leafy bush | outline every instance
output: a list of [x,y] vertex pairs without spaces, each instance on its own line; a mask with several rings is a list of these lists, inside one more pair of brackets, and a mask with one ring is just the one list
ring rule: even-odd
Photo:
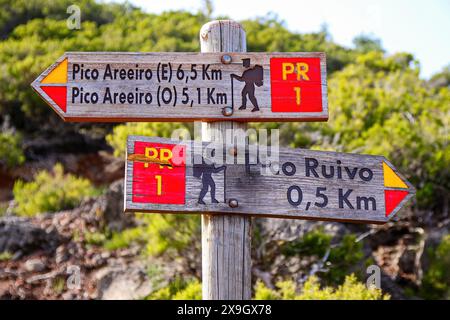
[[276,283],[277,290],[273,290],[268,288],[260,281],[257,282],[255,289],[255,299],[258,300],[383,300],[390,299],[389,295],[383,294],[380,289],[372,288],[368,289],[363,283],[358,282],[354,275],[350,275],[345,277],[344,283],[336,288],[328,287],[320,288],[320,286],[318,278],[314,276],[309,278],[305,283],[299,294],[295,284],[293,281],[284,281]]
[[84,240],[87,244],[94,245],[101,245],[105,242],[107,235],[107,234],[100,232],[85,232],[84,235]]
[[150,214],[142,214],[137,217],[143,223],[140,226],[124,230],[124,231],[112,234],[111,238],[104,242],[104,247],[110,250],[114,250],[129,246],[132,242],[146,244],[146,253],[150,255],[158,255],[166,252],[169,250],[176,252],[180,252],[190,245],[194,245],[199,241],[200,231],[200,218],[198,215],[178,214],[172,215]]
[[141,122],[143,123],[129,123],[121,125],[114,127],[113,132],[105,137],[107,141],[114,149],[114,155],[118,157],[125,155],[126,142],[128,135],[136,135],[151,136],[171,138],[172,133],[175,129],[184,128],[188,128],[188,125],[183,124],[171,123],[165,123],[155,122],[147,123]]
[[149,215],[145,217],[147,222],[147,232],[149,236],[147,244],[147,253],[151,255],[158,254],[172,250],[179,253],[180,252],[190,245],[199,245],[201,231],[200,216],[198,215],[178,214],[180,215]]
[[319,228],[307,233],[300,239],[282,244],[280,248],[281,253],[287,256],[292,256],[296,255],[305,256],[314,256],[321,259],[329,249],[329,254],[326,266],[328,271],[320,274],[321,278],[329,284],[335,284],[342,283],[352,266],[359,262],[363,259],[362,242],[356,242],[356,236],[351,234],[344,235],[339,244],[331,246],[332,236],[323,232],[323,229]]
[[5,261],[7,261],[11,259],[13,255],[9,252],[7,251],[5,251],[0,253],[0,262]]
[[186,281],[178,277],[168,285],[162,288],[155,291],[145,298],[148,300],[202,300],[202,289],[200,281],[198,279],[194,279]]
[[7,210],[9,206],[9,203],[7,202],[0,202],[0,217],[6,214]]
[[4,164],[8,167],[12,167],[20,165],[25,161],[25,157],[21,148],[22,139],[20,134],[16,133],[8,132],[0,132],[0,164]]
[[342,283],[346,277],[350,269],[363,259],[364,255],[362,249],[362,242],[356,242],[356,236],[352,234],[344,236],[339,244],[330,250],[330,254],[328,258],[329,265],[327,266],[329,270],[322,275],[322,278],[329,284]]
[[133,228],[127,229],[120,232],[113,232],[111,237],[104,241],[103,245],[106,249],[111,250],[115,250],[128,247],[134,242],[145,243],[147,239],[148,234],[146,232],[145,226],[140,226]]
[[307,233],[300,239],[293,241],[284,243],[280,249],[281,253],[287,256],[300,255],[310,255],[308,256],[316,255],[322,257],[326,252],[329,249],[332,236],[324,233],[322,229],[318,228]]
[[[293,281],[286,281],[278,282],[276,286],[277,290],[268,289],[261,281],[256,282],[254,300],[375,300],[390,299],[389,295],[381,293],[381,290],[374,288],[367,289],[363,283],[358,282],[354,275],[350,275],[345,278],[345,282],[336,288],[328,287],[320,288],[318,278],[314,277],[309,278],[302,288],[301,293],[297,293],[298,289]],[[200,300],[202,296],[201,282],[196,279],[186,281],[180,278],[177,278],[168,285],[155,291],[145,298],[149,300]]]
[[16,206],[14,210],[17,215],[26,216],[31,216],[45,212],[54,212],[62,210],[74,208],[86,197],[95,196],[99,194],[99,190],[95,189],[87,179],[77,177],[70,174],[65,174],[61,164],[56,164],[53,169],[53,172],[41,171],[36,174],[34,181],[26,182],[19,180],[14,184],[13,191]]
[[436,249],[430,250],[428,253],[430,257],[430,265],[423,278],[421,292],[421,296],[428,299],[450,299],[450,235],[446,235]]

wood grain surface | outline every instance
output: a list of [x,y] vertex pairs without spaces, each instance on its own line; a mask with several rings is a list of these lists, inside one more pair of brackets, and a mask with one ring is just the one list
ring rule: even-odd
[[[231,57],[231,63],[227,64],[222,63],[223,52],[198,53],[178,52],[140,53],[117,52],[67,52],[39,76],[32,84],[33,89],[66,121],[109,122],[148,121],[186,121],[201,120],[216,121],[221,120],[244,121],[326,121],[328,117],[326,58],[324,53],[305,53],[301,52],[289,53],[225,53]],[[301,77],[299,81],[287,78],[284,82],[290,87],[298,83],[302,88],[301,95],[306,95],[296,112],[272,112],[271,83],[279,83],[279,80],[271,80],[270,58],[320,58],[320,77],[307,81]],[[243,59],[250,59],[250,68],[258,65],[263,67],[263,83],[260,87],[254,85],[254,94],[260,110],[252,112],[254,104],[248,99],[246,110],[238,110],[242,103],[241,93],[245,86],[245,82],[230,79],[232,74],[241,75],[247,69],[243,65]],[[67,109],[64,113],[41,87],[63,86],[67,87]],[[43,79],[67,59],[68,64],[67,69],[67,83],[42,83]],[[296,92],[290,89],[277,92],[276,99],[295,99]],[[224,116],[221,110],[225,107],[233,107],[234,113],[230,116]],[[299,69],[294,69],[289,76],[295,76]],[[320,90],[320,94],[311,94],[315,90]],[[312,107],[315,111],[301,111]]]
[[[212,203],[208,192],[204,199],[206,204],[200,204],[198,200],[203,181],[193,175],[193,164],[186,164],[186,174],[185,201],[183,205],[143,203],[132,202],[133,191],[132,186],[133,180],[137,178],[133,174],[133,161],[127,161],[125,210],[129,211],[154,212],[231,213],[258,216],[376,223],[384,223],[393,217],[398,211],[415,193],[415,189],[395,168],[388,160],[381,156],[377,156],[283,148],[279,150],[279,155],[270,155],[269,160],[261,161],[262,157],[256,155],[257,163],[251,165],[236,161],[243,156],[236,155],[234,164],[225,163],[226,170],[212,174],[216,187],[216,197],[220,203]],[[409,194],[387,216],[385,190],[406,190]],[[406,188],[386,187],[384,180],[383,162],[405,183]],[[134,136],[128,138],[127,153],[134,154],[134,141],[162,142],[176,144],[177,142],[166,139]],[[187,158],[194,159],[194,141],[180,142],[187,148]],[[233,209],[229,204],[230,199],[235,199],[239,205]],[[225,145],[221,151],[225,154],[231,148]],[[206,141],[203,146],[209,146]],[[216,167],[223,165],[216,163]]]

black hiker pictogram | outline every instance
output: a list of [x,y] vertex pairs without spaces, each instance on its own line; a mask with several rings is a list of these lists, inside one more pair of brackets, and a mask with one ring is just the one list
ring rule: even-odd
[[217,173],[226,169],[225,165],[217,168],[215,167],[214,163],[207,164],[203,158],[202,160],[203,164],[194,164],[193,169],[193,173],[194,177],[201,178],[202,180],[202,188],[199,195],[198,204],[207,204],[202,200],[210,188],[211,202],[214,203],[219,203],[215,196],[216,186],[214,180],[212,176],[213,173]]
[[244,68],[248,68],[240,76],[236,74],[231,74],[232,88],[233,86],[233,78],[241,82],[245,82],[245,85],[241,92],[242,100],[242,104],[239,108],[240,111],[246,109],[247,99],[247,95],[254,107],[251,112],[259,111],[259,108],[257,100],[255,96],[255,85],[259,87],[263,86],[263,67],[259,65],[256,65],[250,68],[250,58],[245,58],[247,59],[242,59]]

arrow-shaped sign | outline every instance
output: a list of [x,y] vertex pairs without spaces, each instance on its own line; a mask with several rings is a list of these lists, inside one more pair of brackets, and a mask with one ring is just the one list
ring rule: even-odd
[[205,120],[287,121],[326,121],[328,117],[325,53],[176,53],[170,52],[150,53],[74,52],[65,54],[39,76],[32,84],[35,91],[66,121],[120,121],[182,121]]
[[[126,198],[125,207],[126,211],[151,212],[192,212],[235,213],[259,216],[358,222],[383,223],[391,219],[398,211],[415,193],[415,189],[384,157],[343,153],[316,151],[301,149],[281,149],[278,154],[271,154],[269,158],[259,150],[252,149],[253,154],[247,149],[244,154],[234,153],[231,164],[228,150],[233,149],[222,145],[218,148],[207,143],[199,143],[200,147],[192,141],[177,142],[167,139],[133,136],[129,136],[127,149]],[[199,154],[211,154],[212,149],[217,150],[213,154],[223,154],[224,158],[219,162],[217,157],[210,161],[202,158]],[[244,159],[242,164],[237,163],[238,159]]]

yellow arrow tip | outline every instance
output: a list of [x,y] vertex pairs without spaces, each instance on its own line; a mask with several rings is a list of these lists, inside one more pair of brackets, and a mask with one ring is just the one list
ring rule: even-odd
[[408,189],[408,187],[402,179],[395,173],[391,167],[384,162],[383,163],[384,184],[385,187],[389,187],[398,188]]
[[43,84],[63,84],[67,83],[67,82],[68,61],[66,57],[63,61],[47,74],[41,82]]

